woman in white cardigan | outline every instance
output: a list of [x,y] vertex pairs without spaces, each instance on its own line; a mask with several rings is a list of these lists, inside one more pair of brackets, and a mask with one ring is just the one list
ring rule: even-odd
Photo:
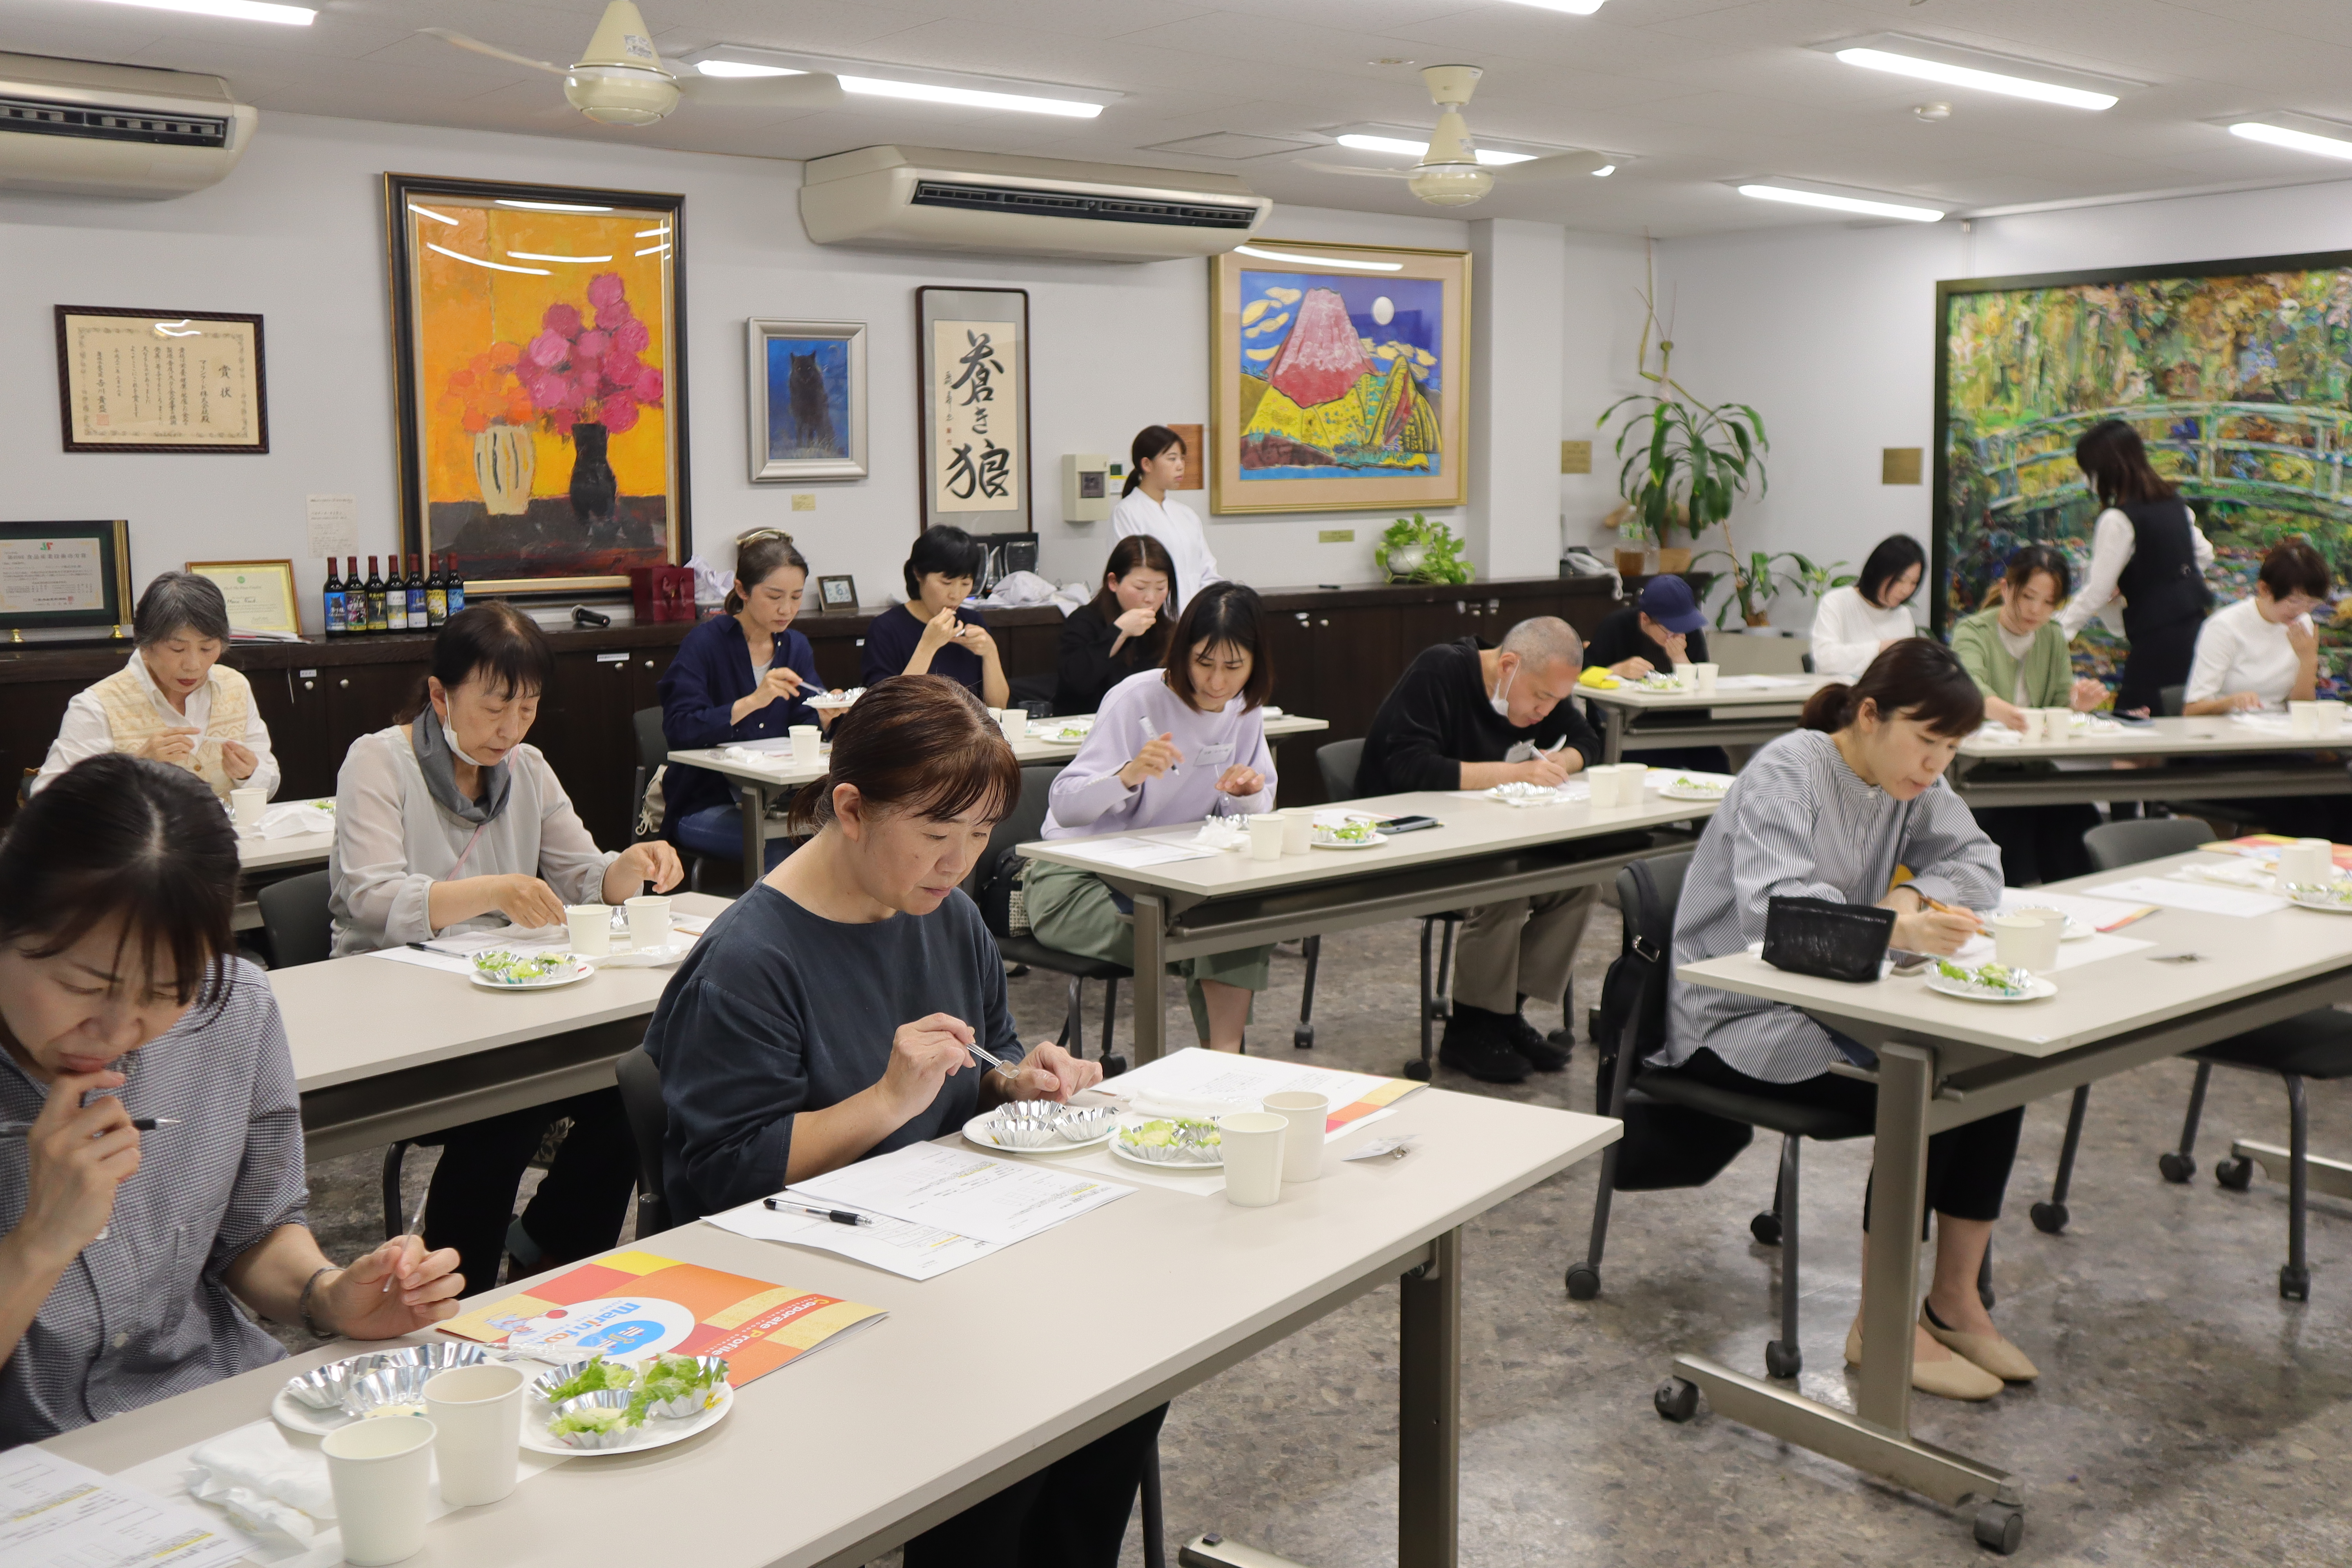
[[1925,552],[1916,539],[1897,533],[1884,540],[1870,553],[1854,585],[1830,590],[1820,602],[1810,638],[1814,673],[1853,679],[1865,670],[1879,653],[1895,642],[1916,635],[1906,604],[1921,584],[1926,564]]

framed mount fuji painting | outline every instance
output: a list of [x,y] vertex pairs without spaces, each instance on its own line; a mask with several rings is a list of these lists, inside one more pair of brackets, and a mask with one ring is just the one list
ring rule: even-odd
[[1269,240],[1211,258],[1212,419],[1208,468],[1213,514],[1454,506],[1467,499],[1465,397],[1467,381],[1470,256],[1465,252]]

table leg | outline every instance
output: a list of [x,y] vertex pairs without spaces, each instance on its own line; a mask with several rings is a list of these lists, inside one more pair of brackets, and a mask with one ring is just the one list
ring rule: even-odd
[[1134,963],[1134,1065],[1139,1067],[1160,1058],[1164,1048],[1165,908],[1160,896],[1140,892],[1134,897],[1133,942]]
[[741,781],[740,809],[742,818],[743,864],[743,888],[748,892],[764,875],[764,821],[769,804],[765,784],[757,781]]
[[1457,1560],[1460,1459],[1461,1229],[1455,1228],[1436,1238],[1433,1260],[1401,1279],[1398,1561],[1402,1568],[1453,1568]]
[[1863,1364],[1856,1412],[1862,1419],[1907,1436],[1920,1236],[1925,1212],[1926,1121],[1933,1089],[1935,1053],[1910,1044],[1892,1043],[1881,1047],[1871,1205],[1874,1219],[1870,1230],[1864,1287]]
[[1627,713],[1625,710],[1614,704],[1598,704],[1603,710],[1603,746],[1601,762],[1605,765],[1614,765],[1621,763]]

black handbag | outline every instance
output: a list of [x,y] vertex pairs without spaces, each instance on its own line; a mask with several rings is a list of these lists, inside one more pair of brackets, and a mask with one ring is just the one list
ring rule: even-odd
[[1889,947],[1895,917],[1893,910],[1874,906],[1858,906],[1821,899],[1775,896],[1769,900],[1762,956],[1766,963],[1789,972],[1848,982],[1875,981],[1880,977],[1881,964]]

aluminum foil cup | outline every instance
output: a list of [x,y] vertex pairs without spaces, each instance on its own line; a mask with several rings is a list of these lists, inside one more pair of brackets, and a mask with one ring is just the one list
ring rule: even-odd
[[318,1367],[289,1380],[286,1388],[298,1403],[320,1411],[347,1410],[346,1394],[359,1377],[379,1368],[392,1366],[419,1366],[426,1375],[454,1367],[484,1363],[495,1359],[486,1348],[471,1343],[438,1342],[364,1352]]
[[1058,1141],[1057,1118],[1013,1114],[1009,1110],[998,1111],[989,1124],[990,1134],[1000,1145],[1013,1149],[1036,1149]]
[[423,1415],[425,1411],[424,1383],[438,1373],[415,1364],[376,1367],[353,1378],[345,1391],[341,1407],[346,1414],[360,1418],[394,1415]]
[[1085,1142],[1102,1136],[1116,1119],[1116,1110],[1106,1107],[1064,1107],[1055,1123],[1056,1131],[1062,1139],[1073,1142]]
[[[635,1441],[639,1434],[639,1427],[625,1424],[609,1432],[570,1432],[560,1435],[550,1434],[553,1440],[567,1447],[586,1450],[614,1449],[628,1446]],[[604,1390],[567,1400],[554,1408],[558,1417],[590,1409],[627,1411],[632,1402],[632,1395],[627,1390]]]
[[[541,1373],[531,1381],[529,1386],[537,1396],[552,1404],[552,1392],[587,1370],[594,1362],[591,1360],[581,1360],[560,1364]],[[629,1372],[629,1368],[607,1360],[604,1364],[620,1372]]]

